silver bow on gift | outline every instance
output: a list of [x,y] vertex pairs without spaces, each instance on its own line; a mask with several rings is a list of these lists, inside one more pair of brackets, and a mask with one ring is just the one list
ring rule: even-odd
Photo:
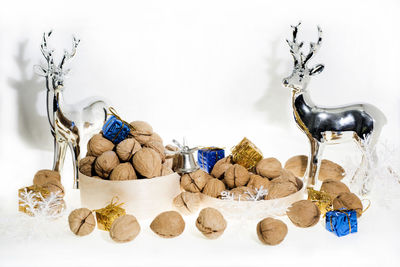
[[193,153],[199,149],[199,147],[197,147],[189,148],[186,143],[186,139],[184,137],[183,141],[183,145],[178,142],[178,141],[174,139],[173,142],[178,148],[178,150],[176,151],[167,151],[166,153],[170,155],[175,155],[178,157],[178,161],[176,171],[179,173],[190,173],[195,171],[199,169],[199,167],[195,161]]

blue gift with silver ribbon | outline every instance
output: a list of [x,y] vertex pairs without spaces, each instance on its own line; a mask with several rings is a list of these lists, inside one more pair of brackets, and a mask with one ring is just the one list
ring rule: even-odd
[[103,132],[103,136],[114,143],[115,144],[117,144],[126,139],[130,132],[130,128],[127,124],[127,123],[119,119],[116,116],[112,115],[106,122],[103,126],[102,130]]
[[332,211],[328,211],[326,214],[326,229],[329,231],[334,233],[339,237],[347,235],[351,233],[356,233],[357,231],[357,212],[354,210],[334,210]]
[[225,157],[225,153],[224,149],[216,147],[207,147],[198,150],[198,164],[202,170],[203,170],[209,173],[211,172],[213,168],[217,161]]

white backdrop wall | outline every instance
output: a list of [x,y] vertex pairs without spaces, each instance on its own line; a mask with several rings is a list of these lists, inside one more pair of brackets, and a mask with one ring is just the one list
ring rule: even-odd
[[[400,87],[398,79],[400,57],[399,46],[399,1],[214,1],[9,1],[0,7],[0,165],[3,172],[2,179],[8,181],[0,197],[0,203],[12,203],[17,188],[30,183],[33,175],[38,169],[52,167],[52,141],[46,117],[44,79],[33,74],[33,66],[42,60],[39,48],[43,31],[54,29],[51,45],[61,54],[64,48],[70,49],[72,33],[82,40],[76,56],[70,65],[72,70],[66,83],[65,98],[69,104],[93,95],[104,96],[128,120],[144,120],[150,122],[166,142],[186,136],[192,145],[215,145],[230,148],[246,136],[261,148],[266,156],[275,156],[283,161],[292,155],[308,153],[308,145],[304,135],[297,129],[291,114],[290,91],[281,86],[281,79],[291,72],[292,62],[285,40],[291,34],[289,25],[303,21],[300,37],[307,42],[317,38],[316,24],[320,25],[324,32],[324,43],[312,63],[324,63],[326,67],[322,74],[313,78],[309,88],[313,99],[317,104],[332,106],[355,102],[371,102],[383,110],[389,121],[381,135],[397,145],[399,139]],[[67,162],[65,176],[71,176],[69,160]],[[72,179],[66,178],[64,182],[68,189],[72,183]]]

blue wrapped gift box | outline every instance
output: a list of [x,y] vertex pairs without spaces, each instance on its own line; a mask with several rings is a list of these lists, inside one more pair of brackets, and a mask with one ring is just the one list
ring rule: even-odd
[[355,210],[335,210],[333,211],[328,211],[326,214],[326,229],[329,231],[334,233],[339,237],[347,235],[350,233],[356,233],[357,231],[357,214]]
[[127,137],[130,132],[130,129],[126,123],[118,119],[114,116],[111,116],[106,122],[103,126],[102,130],[103,132],[103,136],[114,143],[115,144],[117,144],[122,141]]
[[202,170],[203,170],[209,173],[211,172],[216,162],[221,159],[225,157],[225,153],[224,149],[219,148],[215,147],[209,147],[207,148],[199,149],[198,152],[198,164]]

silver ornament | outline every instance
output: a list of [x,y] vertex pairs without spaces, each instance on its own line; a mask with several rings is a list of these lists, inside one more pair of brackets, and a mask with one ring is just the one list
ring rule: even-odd
[[194,172],[195,171],[199,169],[199,167],[195,161],[193,153],[199,149],[198,147],[189,148],[186,143],[186,139],[184,137],[183,142],[183,144],[180,144],[177,140],[173,140],[173,143],[178,147],[178,151],[167,151],[166,153],[170,155],[176,155],[178,158],[177,168],[176,171],[181,174]]
[[53,170],[61,172],[63,167],[67,149],[69,148],[72,154],[74,173],[74,188],[79,188],[78,173],[78,163],[80,159],[80,142],[87,141],[88,136],[92,135],[100,130],[106,119],[107,115],[107,106],[106,102],[100,99],[91,98],[73,105],[66,104],[63,99],[64,79],[70,70],[65,68],[65,63],[76,54],[76,50],[80,40],[74,37],[73,38],[72,48],[71,52],[65,51],[60,63],[54,63],[54,50],[48,47],[48,39],[51,35],[52,31],[43,34],[43,39],[41,45],[41,51],[47,63],[46,65],[35,65],[36,73],[46,78],[47,98],[47,113],[51,131],[54,138],[54,153]]
[[292,27],[293,33],[293,40],[286,40],[290,48],[290,52],[294,60],[294,66],[292,74],[288,77],[283,79],[283,85],[292,89],[292,105],[294,117],[296,122],[299,127],[307,136],[311,146],[310,156],[308,160],[307,170],[305,174],[305,184],[309,187],[313,187],[317,180],[322,159],[322,155],[325,145],[330,144],[339,144],[351,140],[357,143],[363,154],[363,159],[361,165],[366,162],[365,157],[367,148],[372,151],[377,142],[382,128],[386,122],[385,115],[376,107],[370,104],[355,104],[336,107],[322,107],[315,104],[311,101],[307,87],[310,77],[323,71],[324,65],[318,64],[310,68],[306,65],[315,54],[316,54],[320,47],[322,42],[322,30],[318,25],[318,39],[316,43],[310,41],[310,49],[307,54],[303,54],[302,50],[303,42],[297,43],[297,37],[299,24]]

